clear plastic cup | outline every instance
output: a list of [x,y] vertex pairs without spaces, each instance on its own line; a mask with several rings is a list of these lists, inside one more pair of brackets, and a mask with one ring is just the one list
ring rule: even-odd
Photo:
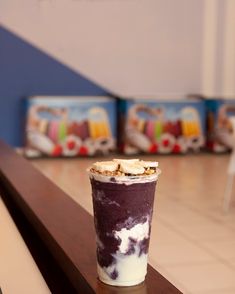
[[91,181],[93,206],[97,245],[97,267],[99,279],[106,284],[117,286],[131,286],[139,284],[144,281],[147,271],[147,261],[151,228],[155,190],[158,173],[150,175],[136,176],[110,177],[90,172],[89,171],[90,183]]

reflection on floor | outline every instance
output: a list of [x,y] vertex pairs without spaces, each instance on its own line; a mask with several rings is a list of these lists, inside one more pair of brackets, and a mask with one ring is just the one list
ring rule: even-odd
[[[228,214],[223,214],[221,207],[226,179],[226,169],[228,161],[228,155],[190,155],[186,156],[144,157],[145,160],[158,159],[162,173],[157,188],[154,216],[153,220],[149,262],[161,273],[184,293],[205,294],[209,293],[230,294],[235,293],[235,208],[233,204]],[[95,159],[57,160],[43,160],[34,160],[33,164],[64,190],[88,211],[92,214],[92,207],[89,182],[85,170]]]

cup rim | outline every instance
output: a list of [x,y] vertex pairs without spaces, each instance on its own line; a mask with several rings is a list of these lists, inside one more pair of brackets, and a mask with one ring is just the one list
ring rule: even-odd
[[143,175],[123,176],[110,176],[97,173],[91,172],[91,167],[90,167],[86,170],[90,178],[90,179],[94,179],[101,182],[110,183],[122,183],[126,184],[143,183],[152,182],[157,181],[160,174],[161,174],[161,170],[157,168],[156,173],[149,175]]

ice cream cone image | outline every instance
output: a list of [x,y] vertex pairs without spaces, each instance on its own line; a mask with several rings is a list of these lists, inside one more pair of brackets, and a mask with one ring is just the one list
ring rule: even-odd
[[204,144],[204,139],[201,126],[199,114],[198,113],[194,108],[190,107],[185,107],[181,112],[181,119],[182,133],[185,138],[186,138],[187,142],[188,149],[193,149],[191,150],[198,151]]
[[138,123],[137,128],[139,132],[144,133],[145,125],[146,123],[144,119],[139,119]]
[[160,139],[161,136],[163,131],[163,123],[160,121],[156,121],[155,124],[154,129],[155,137],[157,140]]
[[44,119],[41,119],[39,122],[39,132],[42,134],[46,134],[47,133],[48,125],[48,120]]
[[155,138],[154,133],[154,128],[155,122],[152,120],[148,120],[146,123],[145,133],[147,137],[153,140]]
[[[155,148],[155,124],[154,119],[158,119],[161,113],[161,109],[155,109],[145,105],[139,104],[133,106],[129,109],[127,126],[125,131],[127,143],[141,151],[146,153],[150,152],[157,151],[157,148]],[[144,119],[139,116],[141,112],[145,113],[149,115],[149,119]]]
[[202,133],[200,119],[198,112],[193,108],[191,107],[185,107],[181,112],[181,121],[182,131],[183,135],[187,137],[196,136],[200,136]]
[[50,121],[49,126],[48,136],[55,144],[58,140],[58,136],[59,122],[57,121]]
[[106,138],[111,137],[111,132],[109,124],[108,116],[106,112],[103,108],[99,107],[95,107],[91,109],[90,109],[88,113],[88,119],[89,131],[91,138],[95,139],[103,137]]
[[67,133],[67,125],[65,121],[61,121],[59,124],[59,132],[58,137],[60,142],[65,140]]

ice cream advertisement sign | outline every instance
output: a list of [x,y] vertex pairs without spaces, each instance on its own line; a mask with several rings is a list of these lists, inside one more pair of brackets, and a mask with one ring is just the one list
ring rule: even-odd
[[71,157],[81,155],[87,155],[106,154],[114,150],[116,145],[116,112],[115,101],[107,97],[64,97],[52,96],[44,97],[40,96],[31,98],[27,100],[26,146],[26,155],[30,157],[43,155],[50,156],[62,156]]
[[188,151],[198,151],[204,146],[205,136],[205,116],[204,103],[200,101],[176,101],[172,102],[162,101],[138,100],[127,100],[120,102],[120,106],[122,115],[122,127],[124,134],[120,148],[127,154],[135,154],[140,152],[147,153],[160,153],[164,154],[173,153],[185,153]]

